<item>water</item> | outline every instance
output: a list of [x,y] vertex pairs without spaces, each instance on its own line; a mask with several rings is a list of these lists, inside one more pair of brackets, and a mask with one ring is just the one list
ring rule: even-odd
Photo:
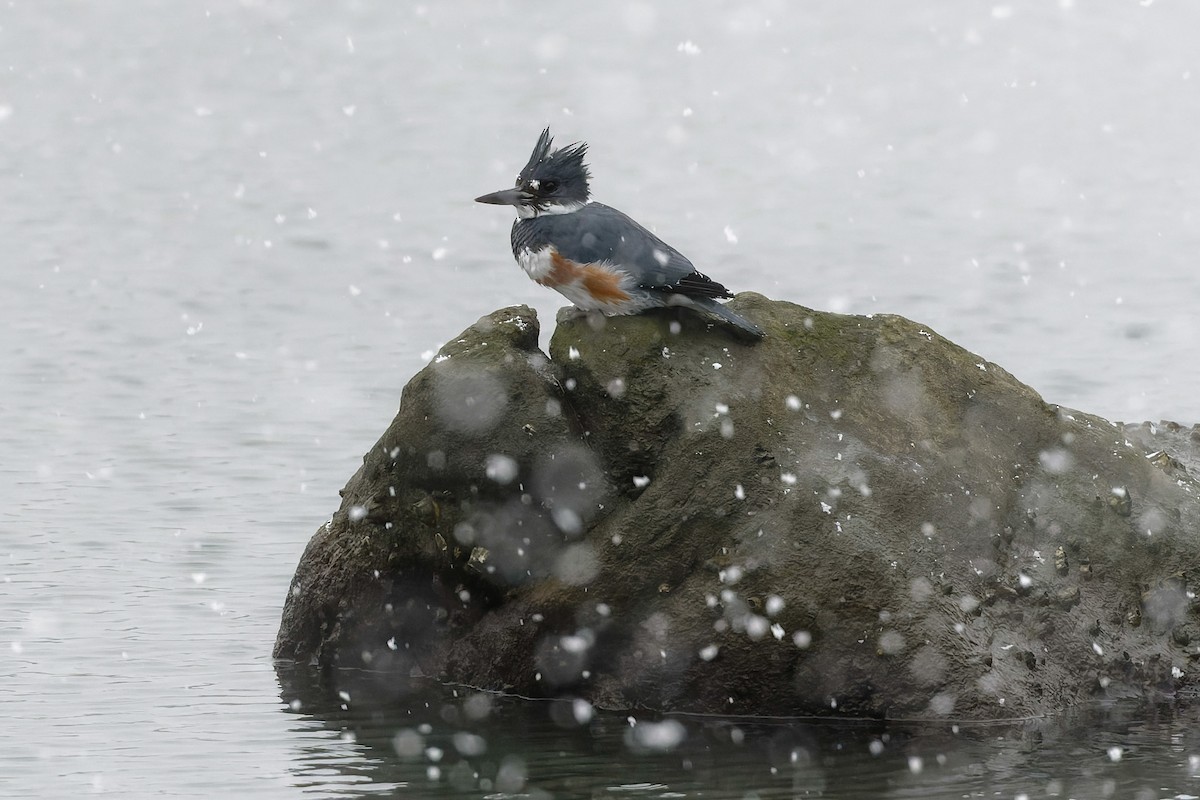
[[[500,304],[532,303],[548,324],[559,300],[522,276],[507,252],[508,215],[469,199],[509,184],[545,123],[564,141],[590,140],[597,197],[640,218],[723,283],[830,310],[903,313],[999,363],[1054,401],[1117,419],[1200,420],[1200,378],[1195,363],[1200,197],[1193,151],[1200,120],[1200,6],[1167,4],[925,3],[920,9],[839,3],[453,4],[255,2],[87,4],[12,0],[0,7],[0,271],[0,654],[0,796],[364,796],[427,777],[428,763],[404,762],[385,746],[405,719],[386,715],[355,743],[340,734],[367,725],[357,711],[290,710],[269,656],[283,595],[306,538],[337,504],[336,494],[394,413],[401,387],[439,344]],[[1163,774],[1161,796],[1199,792],[1187,758],[1199,752],[1183,714],[1162,719],[1141,715],[1119,731],[1096,725],[1040,743],[1026,758],[977,756],[988,740],[948,738],[942,766],[929,732],[911,734],[928,768],[908,784],[907,752],[866,762],[860,737],[827,769],[851,778],[868,762],[890,777],[887,792],[960,797],[960,784],[1037,793],[1089,764],[1130,797],[1144,774]],[[599,795],[689,793],[703,783],[668,754],[632,754],[617,721],[565,743],[549,715],[503,704],[529,737],[509,737],[535,786],[567,796],[572,774]],[[766,758],[704,729],[688,735],[735,794],[765,781]],[[813,753],[834,748],[840,733],[815,732]],[[1106,761],[1109,746],[1131,748],[1120,762]]]
[[283,676],[289,692],[318,704],[316,715],[332,740],[299,766],[296,773],[324,783],[332,776],[362,792],[421,798],[511,797],[754,798],[1095,798],[1195,798],[1200,790],[1200,717],[1196,711],[1130,707],[1082,709],[1057,719],[1000,724],[880,724],[863,721],[834,724],[803,720],[592,715],[569,703],[496,698],[464,689],[418,696],[378,714],[354,708],[353,699],[341,709]]

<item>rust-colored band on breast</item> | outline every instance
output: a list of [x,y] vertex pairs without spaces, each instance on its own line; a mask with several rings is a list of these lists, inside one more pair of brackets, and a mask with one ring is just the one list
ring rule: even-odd
[[551,271],[544,277],[538,280],[541,285],[554,287],[575,281],[581,277],[582,269],[579,265],[563,256],[556,250],[552,249],[550,257],[551,265]]
[[621,274],[598,264],[579,264],[564,257],[555,250],[551,254],[551,272],[538,282],[544,286],[553,287],[577,281],[581,281],[583,287],[596,302],[609,304],[625,302],[631,299],[629,294],[621,288]]

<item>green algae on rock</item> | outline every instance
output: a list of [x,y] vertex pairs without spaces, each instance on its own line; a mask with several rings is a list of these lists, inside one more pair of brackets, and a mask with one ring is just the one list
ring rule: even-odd
[[343,491],[342,506],[308,545],[287,598],[275,656],[332,667],[367,667],[383,697],[401,695],[413,674],[533,695],[571,694],[607,707],[741,714],[807,714],[984,719],[1054,712],[1095,697],[1163,694],[1194,683],[1198,616],[1189,576],[1200,570],[1200,521],[1193,441],[1174,428],[1127,427],[1048,404],[1007,372],[903,317],[832,315],[746,293],[730,305],[768,331],[753,345],[673,309],[622,318],[562,317],[545,356],[537,349],[538,321],[528,307],[502,309],[480,320],[444,349],[406,386],[397,416]]

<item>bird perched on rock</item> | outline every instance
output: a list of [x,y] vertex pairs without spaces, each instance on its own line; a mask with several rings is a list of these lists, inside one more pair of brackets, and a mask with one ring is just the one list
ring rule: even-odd
[[583,141],[553,151],[549,128],[542,132],[528,162],[516,179],[515,187],[475,198],[480,203],[515,206],[517,217],[511,232],[512,250],[519,265],[537,283],[557,290],[581,310],[601,312],[609,316],[636,314],[653,307],[683,306],[717,317],[747,337],[760,338],[765,334],[760,327],[725,307],[717,300],[734,296],[723,285],[698,272],[688,258],[622,212],[590,199],[589,172],[584,160],[588,146]]

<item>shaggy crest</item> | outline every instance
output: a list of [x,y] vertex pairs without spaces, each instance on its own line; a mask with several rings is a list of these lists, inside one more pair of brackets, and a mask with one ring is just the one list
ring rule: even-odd
[[517,179],[518,186],[533,180],[543,183],[553,181],[563,187],[563,193],[566,198],[586,201],[589,195],[590,172],[584,161],[587,151],[587,143],[578,142],[556,150],[551,150],[553,142],[548,126],[540,135],[527,164],[521,171]]

